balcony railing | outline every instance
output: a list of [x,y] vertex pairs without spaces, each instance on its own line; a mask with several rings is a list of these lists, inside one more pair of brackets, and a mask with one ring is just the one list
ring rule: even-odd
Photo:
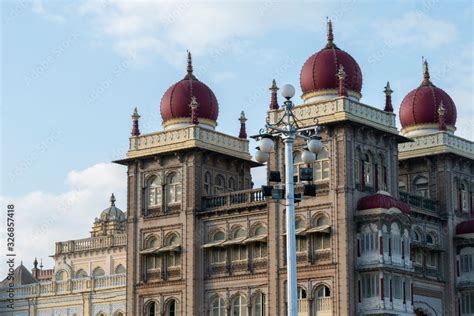
[[265,203],[265,198],[261,189],[257,189],[245,190],[216,195],[203,198],[203,204],[204,210],[236,206],[246,204],[256,204]]
[[[77,293],[87,291],[94,291],[102,289],[107,289],[125,287],[126,283],[126,273],[93,278],[88,278],[74,279],[62,281],[51,281],[31,284],[14,288],[15,298],[46,296],[50,296],[58,294]],[[6,291],[0,291],[0,299],[5,299],[8,294]]]
[[436,212],[438,209],[438,204],[435,200],[411,194],[407,192],[400,191],[399,194],[402,201],[409,204],[411,206],[429,210],[430,211]]
[[[332,297],[324,297],[320,298],[316,298],[314,302],[315,304],[314,310],[312,314],[317,315],[331,316],[332,314]],[[310,301],[306,299],[299,299],[297,309],[298,307],[298,316],[309,316],[310,314]]]
[[83,239],[60,242],[56,242],[56,254],[66,253],[96,249],[112,247],[113,246],[126,246],[126,234],[118,234],[116,235],[104,236],[87,238]]

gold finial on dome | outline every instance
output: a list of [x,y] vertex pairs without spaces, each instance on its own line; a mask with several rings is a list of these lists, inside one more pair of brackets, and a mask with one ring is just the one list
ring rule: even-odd
[[110,198],[111,206],[115,206],[116,199],[114,195],[114,193],[112,193]]
[[432,84],[430,80],[430,76],[429,72],[428,61],[422,57],[423,63],[423,80],[422,85],[430,85]]

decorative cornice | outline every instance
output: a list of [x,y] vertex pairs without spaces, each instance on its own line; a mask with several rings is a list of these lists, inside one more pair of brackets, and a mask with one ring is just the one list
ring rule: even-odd
[[[249,151],[249,142],[250,141],[194,125],[185,127],[162,131],[130,138],[130,146],[127,155],[129,159],[174,152],[181,150],[195,148],[200,148],[224,154],[246,160],[251,161],[251,157]],[[202,124],[202,119],[199,120]]]
[[[399,135],[395,121],[395,114],[386,112],[380,109],[375,108],[350,99],[346,97],[337,97],[332,100],[298,105],[294,107],[293,112],[303,126],[313,126],[317,124],[322,125],[346,121],[350,121],[370,126],[382,131],[395,135]],[[283,109],[275,111],[268,112],[269,123],[276,124],[283,113]]]
[[[306,93],[300,96],[304,101],[313,97],[328,95],[332,95],[337,96],[338,94],[339,89],[325,89],[323,90],[319,90]],[[347,95],[347,96],[357,98],[355,99],[359,99],[363,96],[361,94],[357,92],[352,90],[346,89],[345,91]]]
[[431,134],[413,137],[413,142],[399,144],[398,147],[400,160],[408,159],[418,157],[424,157],[430,155],[434,155],[448,153],[454,154],[474,160],[474,142],[462,138],[443,131],[439,131]]

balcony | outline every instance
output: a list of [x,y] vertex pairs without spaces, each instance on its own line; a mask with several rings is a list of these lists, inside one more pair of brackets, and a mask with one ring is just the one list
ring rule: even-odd
[[261,189],[255,189],[238,191],[206,197],[203,198],[203,211],[216,210],[227,209],[247,206],[258,205],[265,205],[266,203],[265,198]]
[[402,201],[409,204],[411,206],[427,210],[433,212],[437,212],[438,210],[438,202],[432,199],[427,198],[420,196],[414,195],[407,192],[400,191],[399,194],[401,202]]

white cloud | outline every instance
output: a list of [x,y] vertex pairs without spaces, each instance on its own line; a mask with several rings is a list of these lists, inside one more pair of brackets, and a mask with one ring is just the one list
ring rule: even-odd
[[[89,237],[90,229],[95,218],[99,216],[100,212],[108,206],[110,194],[115,193],[118,207],[126,212],[126,169],[122,166],[110,163],[99,163],[83,170],[69,172],[66,178],[67,189],[64,193],[55,194],[42,191],[36,191],[17,197],[0,196],[0,203],[5,210],[4,205],[13,203],[15,207],[15,252],[17,256],[17,265],[21,259],[27,267],[31,267],[34,258],[42,258],[46,268],[52,266],[52,261],[47,257],[54,254],[55,242]],[[7,267],[4,262],[0,266],[0,280],[5,273]],[[1,240],[6,240],[4,234]]]
[[[314,12],[314,5],[308,4],[301,4],[296,6],[290,3],[276,3],[272,1],[264,1],[255,3],[205,2],[183,1],[170,2],[158,1],[105,1],[99,2],[91,0],[83,3],[78,7],[78,12],[89,17],[97,33],[112,40],[115,48],[121,54],[131,54],[146,58],[150,52],[165,58],[169,62],[176,65],[183,63],[177,61],[177,56],[182,56],[185,50],[190,49],[195,55],[203,55],[220,49],[230,38],[235,39],[231,49],[239,50],[239,44],[248,45],[247,41],[240,43],[239,38],[250,38],[254,39],[271,30],[282,29],[293,26],[309,30],[315,25],[307,21],[324,20],[329,5],[319,5],[318,10]],[[290,16],[298,16],[298,19],[288,18]]]
[[431,48],[439,47],[452,42],[456,39],[457,35],[456,27],[452,24],[439,19],[433,18],[420,11],[409,11],[399,18],[390,20],[382,17],[378,22],[375,23],[375,28],[380,36],[383,38],[385,43],[388,43],[392,46],[406,46],[411,44]]
[[43,0],[34,0],[32,3],[32,11],[37,14],[52,22],[61,24],[62,23],[66,22],[66,20],[63,16],[56,14],[50,12],[46,10],[42,1]]

